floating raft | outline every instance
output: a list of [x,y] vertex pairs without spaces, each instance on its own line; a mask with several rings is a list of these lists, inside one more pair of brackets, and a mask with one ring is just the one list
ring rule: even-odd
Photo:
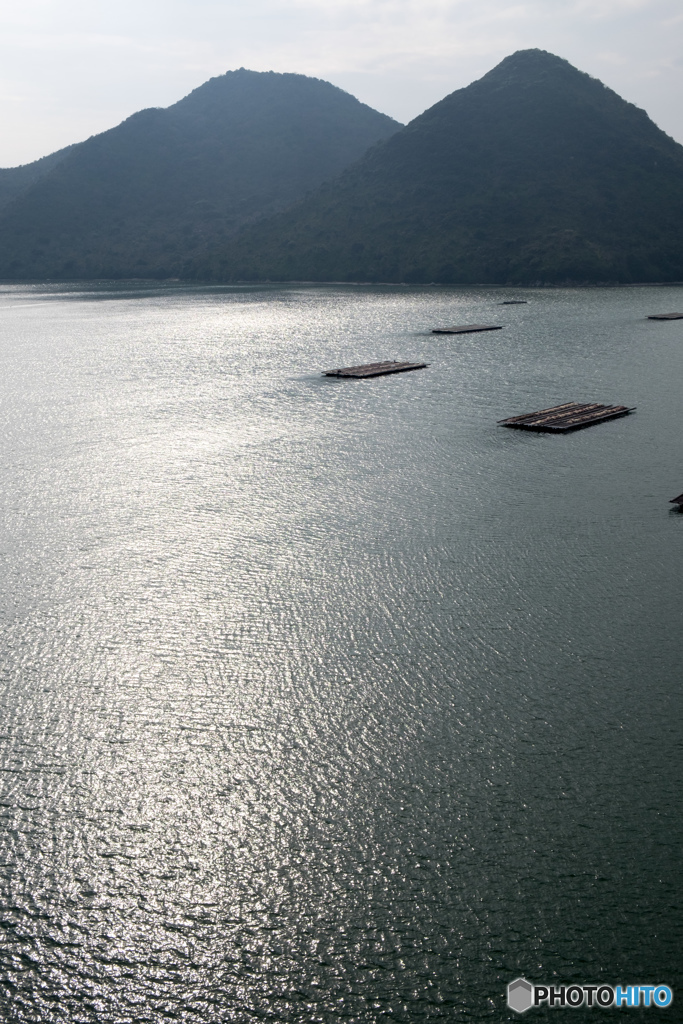
[[357,378],[355,379],[368,378],[420,369],[429,366],[423,362],[413,363],[409,362],[385,361],[325,371],[324,375],[330,377]]
[[453,326],[454,327],[432,329],[432,333],[439,334],[452,334],[469,333],[487,331],[502,329],[502,325],[494,325],[470,324],[469,325]]
[[524,304],[528,304],[528,300],[504,300],[499,304],[502,305]]
[[675,312],[671,313],[667,313],[650,315],[646,318],[653,320],[672,320],[683,319],[683,313]]
[[567,432],[626,415],[634,409],[624,406],[614,406],[598,404],[582,404],[571,402],[562,405],[527,414],[498,421],[503,426],[538,432]]
[[683,494],[682,494],[672,499],[670,499],[670,503],[677,504],[679,507],[679,511],[683,511]]

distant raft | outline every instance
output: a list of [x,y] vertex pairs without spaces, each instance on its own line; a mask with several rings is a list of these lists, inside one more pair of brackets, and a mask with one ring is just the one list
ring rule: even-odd
[[470,333],[497,330],[502,329],[502,325],[469,324],[469,325],[454,326],[445,328],[440,328],[432,329],[431,333],[438,334],[453,334]]
[[608,420],[624,416],[633,411],[634,407],[604,405],[596,403],[584,404],[570,402],[562,405],[498,421],[499,425],[519,429],[538,432],[560,432],[564,433],[593,425]]
[[513,300],[504,300],[498,304],[503,305],[527,304],[528,304],[528,300],[521,300],[515,299]]
[[647,318],[651,320],[674,320],[683,319],[683,313],[675,312],[670,313],[666,313],[649,315]]
[[428,367],[428,363],[420,362],[409,362],[385,361],[325,371],[323,375],[330,377],[350,378],[361,379],[410,371]]

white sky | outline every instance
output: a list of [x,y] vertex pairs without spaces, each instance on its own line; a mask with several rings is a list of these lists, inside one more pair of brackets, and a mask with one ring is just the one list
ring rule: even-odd
[[0,167],[24,163],[113,126],[139,108],[170,105],[209,78],[235,68],[300,72],[330,81],[405,123],[447,94],[472,82],[517,48],[540,47],[565,58],[643,108],[667,132],[683,143],[683,0],[403,0],[125,0],[0,0]]

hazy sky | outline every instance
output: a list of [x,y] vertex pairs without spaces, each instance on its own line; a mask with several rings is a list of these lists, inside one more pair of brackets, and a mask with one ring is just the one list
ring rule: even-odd
[[140,108],[169,105],[209,78],[242,66],[257,70],[296,71],[328,80],[405,123],[448,93],[472,82],[517,48],[539,47],[561,55],[645,109],[660,127],[683,143],[683,0],[375,0],[145,0],[0,0],[0,167],[24,163],[113,126]]

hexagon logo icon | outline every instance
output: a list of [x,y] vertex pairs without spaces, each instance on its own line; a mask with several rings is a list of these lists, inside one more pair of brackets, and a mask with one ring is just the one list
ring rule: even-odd
[[523,978],[519,978],[508,984],[507,997],[508,1006],[517,1013],[522,1013],[528,1010],[533,1004],[533,986]]

